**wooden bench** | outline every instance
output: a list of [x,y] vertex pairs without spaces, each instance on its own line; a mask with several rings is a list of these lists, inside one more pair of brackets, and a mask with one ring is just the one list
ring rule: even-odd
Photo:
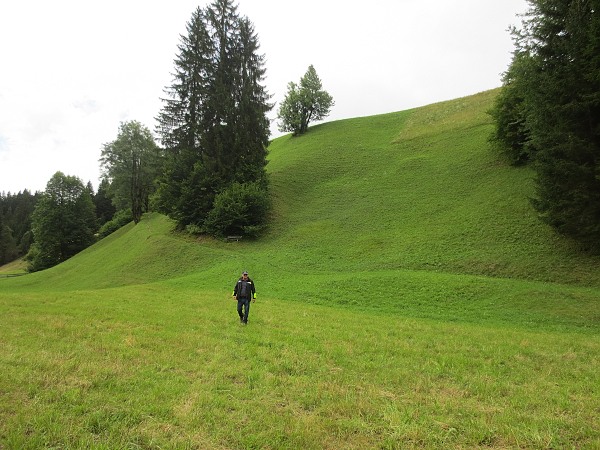
[[236,242],[242,239],[242,236],[227,236],[226,239],[226,241],[231,242],[236,241]]

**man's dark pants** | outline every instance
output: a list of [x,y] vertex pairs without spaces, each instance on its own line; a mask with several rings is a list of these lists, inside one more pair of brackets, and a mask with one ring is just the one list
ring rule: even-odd
[[[240,317],[240,319],[243,323],[247,323],[250,306],[250,299],[244,298],[238,298],[237,310]],[[244,311],[241,310],[244,305]]]

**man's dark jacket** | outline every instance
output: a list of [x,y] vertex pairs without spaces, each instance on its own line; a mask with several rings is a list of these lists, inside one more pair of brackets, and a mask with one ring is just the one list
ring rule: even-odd
[[234,288],[233,295],[241,299],[242,298],[252,299],[255,294],[255,286],[253,281],[249,277],[246,281],[247,285],[246,290],[246,294],[242,297],[241,293],[242,291],[242,283],[244,282],[243,277],[239,279]]

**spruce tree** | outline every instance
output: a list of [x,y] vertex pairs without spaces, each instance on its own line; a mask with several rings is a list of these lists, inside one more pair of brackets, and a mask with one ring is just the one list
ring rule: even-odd
[[13,236],[12,230],[5,223],[1,209],[0,210],[0,266],[13,260],[18,256],[18,252],[16,242]]
[[600,20],[597,2],[582,0],[529,0],[531,7],[524,19],[522,28],[514,30],[516,50],[512,68],[526,59],[526,70],[514,70],[523,104],[514,110],[522,115],[513,117],[516,121],[524,119],[521,123],[527,136],[529,148],[535,150],[534,166],[537,173],[537,192],[533,204],[543,219],[562,233],[579,241],[588,249],[600,251]]
[[158,130],[168,158],[164,174],[159,181],[159,189],[156,198],[157,206],[176,220],[181,227],[192,224],[202,228],[211,209],[216,195],[235,182],[261,182],[266,189],[266,149],[269,133],[269,124],[266,114],[272,107],[268,102],[269,97],[262,85],[264,78],[264,57],[258,54],[258,39],[249,20],[238,15],[236,6],[232,0],[216,0],[205,9],[197,8],[187,26],[187,35],[182,37],[175,65],[174,83],[165,90],[168,96],[158,117]]
[[37,201],[41,193],[32,194],[26,189],[21,192],[0,196],[0,208],[4,215],[4,225],[9,228],[14,239],[17,245],[18,256],[23,256],[28,252],[32,242],[31,223],[31,216]]
[[529,59],[527,54],[516,54],[509,68],[503,78],[503,88],[496,98],[490,113],[494,119],[495,127],[491,140],[499,151],[505,155],[510,164],[517,166],[529,163],[533,159],[535,152],[529,138],[529,131],[527,127],[527,108],[524,78],[528,67]]
[[117,210],[110,199],[110,183],[108,179],[104,177],[101,181],[97,191],[92,199],[95,207],[98,225],[100,227],[112,219]]
[[257,182],[266,186],[266,174],[265,170],[270,123],[267,114],[273,107],[269,102],[271,96],[267,93],[263,84],[266,71],[264,67],[264,56],[259,54],[259,42],[252,23],[246,18],[242,18],[239,23],[239,40],[236,54],[235,87],[233,94],[234,104],[233,113],[230,119],[234,127],[232,146],[234,150],[234,158],[230,159],[230,165],[228,169],[232,175],[231,181],[240,183]]

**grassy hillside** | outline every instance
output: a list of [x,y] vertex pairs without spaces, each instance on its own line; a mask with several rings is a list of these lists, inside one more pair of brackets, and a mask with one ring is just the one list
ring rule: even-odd
[[[288,261],[292,271],[313,271],[322,264],[324,270],[369,271],[401,268],[560,282],[600,285],[599,259],[582,257],[574,248],[538,221],[529,204],[529,199],[533,194],[532,172],[527,169],[514,169],[501,162],[486,143],[492,127],[487,113],[496,90],[471,97],[438,104],[406,112],[341,121],[316,127],[303,138],[282,137],[271,145],[270,169],[278,202],[279,219],[276,223],[273,240],[298,256],[298,261]],[[317,265],[312,257],[303,263],[302,253],[313,251],[321,256]]]
[[[529,204],[534,188],[530,168],[510,168],[492,152],[487,142],[492,127],[487,112],[497,91],[488,91],[474,96],[398,113],[338,121],[312,127],[307,135],[297,138],[286,136],[274,140],[270,147],[269,166],[275,203],[274,215],[269,232],[260,241],[229,244],[204,239],[192,246],[180,237],[170,234],[171,224],[161,219],[143,222],[133,233],[127,228],[61,266],[31,278],[26,284],[40,285],[37,280],[48,280],[46,288],[90,288],[151,282],[191,273],[207,272],[209,285],[219,273],[230,277],[246,267],[265,279],[321,274],[328,276],[371,276],[375,273],[403,270],[492,277],[600,287],[600,258],[583,255],[574,244],[558,236],[538,219]],[[99,259],[103,266],[88,270]]]
[[[278,137],[270,146],[269,167],[275,204],[271,227],[260,240],[229,243],[174,234],[172,223],[160,214],[147,215],[138,226],[129,225],[61,265],[43,272],[0,281],[0,372],[0,448],[599,448],[600,357],[600,259],[585,255],[538,221],[527,200],[533,194],[532,171],[507,167],[489,148],[490,120],[486,113],[497,91],[402,112],[333,122],[313,127],[304,137]],[[247,327],[239,327],[230,294],[241,269],[248,269],[259,291]]]

